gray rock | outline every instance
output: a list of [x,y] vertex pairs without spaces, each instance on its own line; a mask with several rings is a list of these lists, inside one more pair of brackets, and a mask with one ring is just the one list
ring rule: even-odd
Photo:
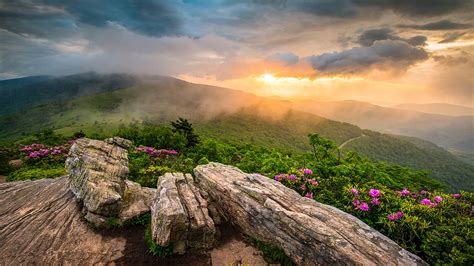
[[296,192],[284,186],[280,183],[270,178],[255,174],[247,174],[234,167],[214,163],[195,167],[196,184],[201,190],[206,191],[210,200],[217,202],[216,206],[221,216],[230,222],[238,226],[242,232],[259,240],[281,247],[285,253],[299,265],[337,265],[341,264],[370,265],[422,265],[426,264],[423,260],[400,247],[394,242],[351,215],[332,207],[301,196]]
[[84,207],[85,219],[98,227],[107,226],[106,221],[110,218],[117,219],[120,224],[146,212],[150,211],[154,190],[147,188],[142,188],[139,184],[126,180],[128,173],[128,153],[124,146],[131,144],[131,141],[115,137],[105,141],[95,140],[84,138],[77,140],[75,144],[71,147],[66,163],[66,169],[69,173],[69,186],[71,190],[80,201],[82,201]]
[[184,254],[187,249],[196,250],[205,250],[213,247],[215,240],[215,229],[214,224],[207,211],[207,203],[201,196],[193,183],[192,178],[189,174],[185,175],[178,173],[172,174],[168,173],[160,177],[152,209],[152,233],[153,239],[158,245],[163,246],[173,245],[175,254]]
[[106,143],[115,145],[121,147],[125,149],[127,149],[131,148],[133,144],[132,143],[131,141],[123,138],[117,137],[114,137],[103,140],[106,142]]

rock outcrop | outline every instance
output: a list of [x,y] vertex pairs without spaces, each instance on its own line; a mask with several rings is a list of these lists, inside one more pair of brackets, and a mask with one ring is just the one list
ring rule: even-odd
[[194,169],[197,184],[209,199],[213,201],[220,214],[228,221],[236,225],[246,234],[265,242],[278,246],[299,265],[328,265],[349,264],[372,265],[410,265],[425,264],[423,260],[403,249],[394,242],[356,218],[335,208],[301,196],[294,191],[271,179],[257,174],[247,174],[234,167],[224,165],[216,163],[205,164]]
[[131,181],[126,181],[128,174],[128,151],[124,148],[131,147],[131,141],[116,137],[103,141],[84,138],[78,140],[71,148],[66,163],[66,168],[69,174],[69,186],[71,190],[75,195],[83,204],[83,210],[85,219],[98,227],[106,226],[108,219],[117,219],[122,223],[134,217],[149,211],[151,206],[152,200],[154,194],[153,189],[143,188],[138,184]]
[[212,248],[214,244],[216,231],[213,220],[209,216],[207,208],[207,203],[202,197],[194,184],[192,176],[188,174],[184,175],[180,173],[176,173],[172,174],[168,173],[160,177],[158,181],[156,194],[152,211],[152,235],[153,239],[158,245],[163,246],[173,245],[174,253],[179,254],[183,254],[188,250],[208,250]]
[[[78,265],[86,265],[101,264],[118,260],[124,256],[127,243],[127,239],[123,237],[106,237],[93,230],[81,217],[81,211],[73,195],[69,190],[67,176],[56,179],[45,179],[34,181],[23,181],[0,184],[0,265],[28,265],[32,264],[49,265],[61,264]],[[135,257],[130,259],[139,259],[139,256],[144,256],[145,248],[142,254],[128,254]]]

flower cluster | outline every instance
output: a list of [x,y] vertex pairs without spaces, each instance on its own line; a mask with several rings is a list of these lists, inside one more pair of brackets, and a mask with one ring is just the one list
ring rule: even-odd
[[136,152],[140,152],[144,153],[148,156],[153,158],[166,157],[177,155],[179,153],[175,150],[157,149],[155,149],[151,147],[139,147],[135,149]]
[[394,213],[388,216],[388,219],[391,221],[397,220],[403,216],[403,213],[400,211],[399,210],[396,214]]
[[48,148],[46,145],[37,143],[32,143],[34,144],[27,145],[23,145],[20,149],[21,152],[25,155],[26,159],[33,159],[35,160],[43,158],[60,157],[66,157],[70,147],[70,143],[59,146],[52,147]]
[[426,205],[434,207],[438,206],[438,204],[439,204],[443,201],[442,197],[438,196],[437,195],[434,199],[434,201],[433,203],[430,199],[426,198],[422,199],[420,202],[420,204]]
[[403,190],[399,192],[399,195],[403,197],[410,195],[410,191],[408,189],[404,188]]
[[[355,188],[351,188],[349,192],[355,196],[355,198],[352,203],[355,206],[360,210],[366,212],[370,209],[368,204],[359,200],[359,191]],[[379,190],[375,189],[370,189],[368,194],[371,198],[370,204],[375,205],[380,205],[379,198],[381,194]]]
[[274,180],[280,182],[286,186],[296,190],[306,197],[312,199],[314,198],[314,190],[319,184],[315,177],[312,177],[313,173],[312,169],[299,169],[296,174],[278,174],[274,176]]

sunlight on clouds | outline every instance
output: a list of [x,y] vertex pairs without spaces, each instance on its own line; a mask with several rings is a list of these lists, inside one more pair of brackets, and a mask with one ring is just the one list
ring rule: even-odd
[[433,51],[445,49],[456,47],[461,47],[474,45],[474,41],[465,41],[467,42],[462,42],[444,43],[440,43],[428,42],[427,48]]

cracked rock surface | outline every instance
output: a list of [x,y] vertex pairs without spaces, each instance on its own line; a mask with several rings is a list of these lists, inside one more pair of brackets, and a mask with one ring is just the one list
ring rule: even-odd
[[152,233],[153,239],[158,245],[163,246],[173,245],[174,253],[179,254],[183,254],[188,250],[208,250],[212,248],[214,244],[216,231],[213,220],[210,218],[207,207],[207,202],[204,200],[195,186],[191,175],[179,173],[167,173],[159,178],[154,203],[152,210]]
[[257,174],[247,174],[234,167],[216,163],[205,164],[195,168],[196,184],[207,193],[206,197],[215,204],[221,216],[238,227],[242,232],[255,238],[282,248],[285,253],[300,265],[337,265],[341,264],[380,265],[421,265],[426,264],[423,260],[400,247],[394,242],[353,216],[338,209],[301,196],[297,193],[274,180]]

